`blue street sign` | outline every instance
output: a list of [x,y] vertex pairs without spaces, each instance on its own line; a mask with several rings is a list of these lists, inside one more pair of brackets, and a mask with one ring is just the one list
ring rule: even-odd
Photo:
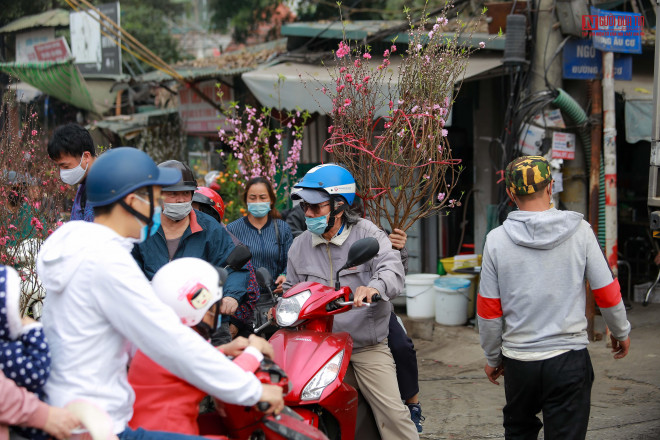
[[[602,78],[602,52],[596,49],[590,39],[570,39],[563,48],[563,79],[598,79]],[[632,55],[626,54],[614,53],[614,79],[621,80],[632,80]]]
[[595,48],[604,51],[623,53],[633,53],[642,54],[641,40],[641,36],[644,31],[644,17],[640,14],[633,13],[615,12],[597,9],[591,6],[591,15],[583,16],[582,26],[583,34],[588,33],[591,35]]

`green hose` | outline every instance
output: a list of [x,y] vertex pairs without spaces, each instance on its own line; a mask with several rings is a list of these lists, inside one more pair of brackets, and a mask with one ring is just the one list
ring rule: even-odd
[[[590,175],[591,137],[590,129],[586,123],[588,119],[586,112],[581,107],[569,94],[562,89],[558,89],[557,97],[551,103],[559,108],[570,117],[574,124],[580,126],[578,133],[585,152],[585,165],[587,177]],[[600,157],[599,182],[598,213],[598,239],[601,247],[605,248],[605,193],[604,170],[604,163],[602,153]]]

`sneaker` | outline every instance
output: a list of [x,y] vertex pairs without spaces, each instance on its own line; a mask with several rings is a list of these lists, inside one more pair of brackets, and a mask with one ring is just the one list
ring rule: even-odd
[[423,430],[422,423],[425,419],[425,418],[422,414],[421,404],[417,403],[418,404],[406,404],[410,412],[411,419],[414,423],[419,433],[422,433]]

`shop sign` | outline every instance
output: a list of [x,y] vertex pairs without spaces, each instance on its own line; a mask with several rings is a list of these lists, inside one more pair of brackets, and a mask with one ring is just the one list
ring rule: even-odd
[[553,132],[552,143],[552,150],[551,159],[566,159],[570,160],[575,158],[575,151],[576,139],[575,134],[562,132]]

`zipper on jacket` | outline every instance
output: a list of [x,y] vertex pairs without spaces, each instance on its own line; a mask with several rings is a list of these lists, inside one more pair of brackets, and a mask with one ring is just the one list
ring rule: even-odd
[[328,256],[329,261],[330,273],[330,286],[333,287],[334,285],[333,279],[333,275],[334,271],[333,270],[333,266],[330,249],[329,244],[330,243],[326,243],[326,248]]

